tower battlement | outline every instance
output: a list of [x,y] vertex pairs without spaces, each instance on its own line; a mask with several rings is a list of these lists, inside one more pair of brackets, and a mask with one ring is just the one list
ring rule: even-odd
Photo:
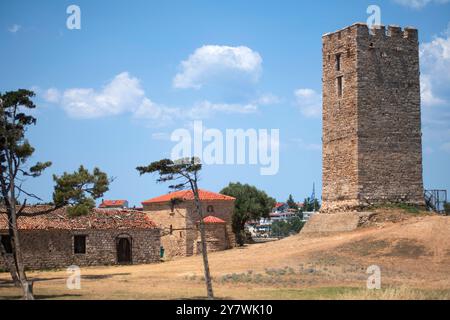
[[414,40],[418,40],[418,31],[415,27],[408,26],[403,29],[397,25],[388,25],[387,28],[383,25],[375,25],[371,26],[370,31],[368,25],[364,23],[356,23],[352,25],[336,31],[324,34],[322,37],[329,41],[336,37],[340,40],[344,34],[351,34],[355,29],[360,37],[367,36],[370,40],[370,37],[382,37],[386,38],[388,37],[392,38]]
[[362,23],[356,23],[348,27],[323,36],[323,178],[323,211],[355,209],[375,204],[398,202],[423,205],[422,158],[421,130],[418,30],[409,26],[403,29],[397,26],[374,26],[370,33],[368,26]]

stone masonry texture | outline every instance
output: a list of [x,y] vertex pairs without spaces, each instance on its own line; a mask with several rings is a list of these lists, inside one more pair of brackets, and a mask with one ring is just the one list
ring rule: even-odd
[[[182,256],[191,256],[199,253],[198,249],[199,229],[198,223],[200,218],[195,208],[194,201],[187,200],[172,207],[170,203],[166,202],[156,203],[143,203],[145,212],[151,220],[155,222],[162,231],[161,240],[161,244],[165,250],[165,257],[172,258]],[[235,237],[232,231],[232,215],[234,208],[234,201],[212,200],[201,200],[202,210],[205,217],[211,215],[223,220],[227,223],[216,226],[207,226],[207,246],[213,250],[223,250],[231,248],[235,246]],[[208,207],[213,208],[213,212],[208,212]]]
[[[26,268],[31,270],[40,269],[66,268],[72,265],[83,266],[108,265],[114,265],[118,264],[117,251],[117,238],[122,237],[130,238],[132,259],[131,263],[136,264],[154,263],[160,261],[160,238],[159,229],[107,230],[24,230],[20,232],[22,244],[22,250]],[[74,235],[81,235],[86,236],[86,254],[74,254]],[[5,270],[4,261],[0,257],[0,268]],[[2,230],[0,234],[7,234],[7,230]]]
[[406,203],[416,205],[424,205],[423,192],[420,97],[418,31],[413,28],[402,29],[396,26],[378,26],[370,31],[366,24],[357,23],[349,27],[323,36],[323,201],[322,212],[330,212],[346,210],[360,210],[367,206],[391,203]]

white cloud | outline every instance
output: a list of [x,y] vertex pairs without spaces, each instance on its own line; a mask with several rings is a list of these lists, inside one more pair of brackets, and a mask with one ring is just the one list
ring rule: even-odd
[[230,81],[239,80],[255,82],[259,79],[262,68],[262,59],[258,52],[256,52],[249,48],[244,46],[233,47],[229,46],[205,45],[195,50],[195,52],[189,56],[189,58],[181,63],[181,71],[173,78],[173,87],[183,89],[190,88],[199,89],[208,82],[215,82],[225,80]]
[[425,75],[422,75],[420,80],[421,88],[421,96],[422,104],[425,106],[430,106],[441,105],[445,103],[445,100],[442,99],[436,96],[432,89],[432,87],[431,80],[429,75],[423,74]]
[[150,120],[157,121],[160,126],[166,125],[172,122],[177,117],[181,116],[181,110],[177,108],[173,108],[162,105],[155,103],[148,98],[144,98],[142,102],[139,106],[134,112],[133,117],[144,120]]
[[275,95],[271,93],[265,93],[258,97],[254,102],[255,104],[264,105],[273,105],[281,103],[282,99]]
[[91,88],[75,88],[64,91],[62,98],[62,105],[65,110],[71,117],[78,118],[95,118],[113,115],[117,115],[125,112],[134,111],[143,101],[145,95],[138,79],[130,76],[126,71],[113,78],[102,90],[97,91]]
[[422,101],[425,106],[432,106],[445,104],[447,100],[442,97],[444,95],[448,95],[448,84],[450,81],[450,25],[449,28],[439,36],[435,37],[431,42],[424,43],[420,46],[421,76],[421,93]]
[[8,29],[9,32],[13,33],[17,33],[22,28],[21,25],[15,24],[11,26]]
[[61,95],[58,89],[54,88],[50,88],[43,93],[43,98],[48,102],[53,103],[57,103],[60,101],[61,97]]
[[239,103],[232,104],[228,103],[216,103],[206,100],[196,103],[192,106],[180,107],[171,107],[160,104],[153,101],[147,96],[141,86],[139,79],[132,77],[128,72],[123,72],[116,76],[101,89],[97,90],[93,88],[74,88],[68,89],[62,92],[55,88],[50,88],[41,94],[46,102],[59,103],[70,117],[80,119],[91,119],[110,116],[114,116],[127,113],[131,114],[135,119],[144,120],[149,120],[156,125],[163,126],[170,124],[175,120],[196,119],[201,119],[211,117],[220,114],[250,114],[258,112],[258,105],[254,103],[241,104]]
[[295,90],[294,94],[296,98],[296,103],[299,107],[302,114],[307,117],[318,117],[321,115],[322,105],[322,95],[311,89],[305,88]]
[[254,104],[237,104],[217,103],[213,103],[209,101],[205,100],[195,104],[188,112],[190,118],[194,119],[198,119],[207,118],[219,113],[230,114],[247,114],[256,113],[258,110],[258,106]]
[[415,9],[420,9],[426,6],[431,3],[440,4],[444,4],[449,2],[450,0],[395,0],[393,1],[401,5],[409,7]]

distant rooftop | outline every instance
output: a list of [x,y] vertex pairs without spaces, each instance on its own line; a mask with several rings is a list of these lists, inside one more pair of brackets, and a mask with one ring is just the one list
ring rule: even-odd
[[117,207],[128,207],[128,201],[126,200],[103,200],[101,204],[100,203],[99,208]]
[[[180,190],[182,191],[177,191],[153,198],[142,202],[143,205],[147,204],[156,203],[162,203],[169,202],[173,199],[181,199],[185,201],[194,200],[194,196],[192,190]],[[235,200],[235,198],[221,194],[205,190],[200,189],[199,194],[200,200],[214,200],[227,201],[231,201]]]

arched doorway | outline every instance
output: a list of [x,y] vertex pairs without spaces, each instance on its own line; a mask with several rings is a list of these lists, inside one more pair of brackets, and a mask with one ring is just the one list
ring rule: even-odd
[[132,240],[130,236],[126,235],[121,235],[116,238],[117,255],[117,262],[120,264],[131,264],[132,262]]

